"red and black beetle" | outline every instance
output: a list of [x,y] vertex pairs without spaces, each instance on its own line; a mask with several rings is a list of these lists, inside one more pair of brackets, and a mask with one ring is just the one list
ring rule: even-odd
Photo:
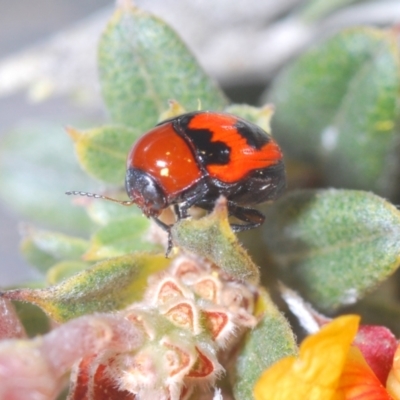
[[236,223],[231,225],[234,231],[241,231],[257,227],[264,222],[265,216],[251,206],[273,199],[280,195],[285,186],[285,173],[282,153],[278,145],[270,135],[253,123],[229,114],[206,111],[198,111],[184,114],[162,122],[139,138],[130,150],[127,161],[126,189],[131,201],[124,204],[136,204],[147,217],[151,217],[168,232],[171,228],[158,218],[164,209],[173,205],[178,220],[187,217],[189,207],[196,206],[211,212],[216,201],[221,195],[227,198],[229,215],[233,216],[244,223]]

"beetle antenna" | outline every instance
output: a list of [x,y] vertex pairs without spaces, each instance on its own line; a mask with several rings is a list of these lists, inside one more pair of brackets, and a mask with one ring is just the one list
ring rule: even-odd
[[130,206],[134,204],[136,204],[132,201],[122,201],[106,196],[93,193],[78,191],[68,191],[64,193],[67,195],[72,195],[77,196],[90,197],[98,199],[102,199],[110,201],[126,206]]

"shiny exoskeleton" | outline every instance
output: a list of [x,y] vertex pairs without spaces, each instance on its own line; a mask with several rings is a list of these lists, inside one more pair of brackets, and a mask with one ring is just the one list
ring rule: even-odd
[[178,219],[187,218],[189,207],[196,206],[209,211],[213,209],[215,202],[221,195],[227,197],[229,214],[243,222],[231,224],[234,231],[240,231],[258,227],[265,219],[264,215],[251,206],[274,199],[281,194],[285,186],[285,173],[282,153],[278,145],[270,135],[253,123],[229,114],[204,111],[187,113],[160,123],[154,128],[143,135],[131,148],[127,161],[126,190],[132,202],[139,206],[146,216],[154,218],[158,224],[167,230],[171,228],[158,219],[161,212],[173,204]]

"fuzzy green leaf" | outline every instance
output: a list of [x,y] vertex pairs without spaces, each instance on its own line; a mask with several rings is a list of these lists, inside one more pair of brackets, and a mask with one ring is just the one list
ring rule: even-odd
[[168,108],[167,101],[173,99],[179,102],[188,111],[199,109],[199,101],[202,109],[210,109],[221,110],[227,102],[223,94],[204,73],[181,40],[172,29],[159,19],[145,12],[133,7],[121,6],[115,13],[101,38],[99,46],[99,63],[100,79],[104,98],[114,122],[124,124],[144,132],[156,124],[160,115]]
[[93,183],[81,170],[73,154],[72,144],[61,126],[33,123],[27,128],[18,129],[3,137],[0,144],[0,194],[2,198],[9,206],[20,214],[32,221],[39,222],[58,229],[77,230],[88,232],[91,224],[84,210],[73,206],[69,198],[65,194],[66,189],[83,188],[89,191],[94,189]]
[[372,190],[386,196],[392,196],[398,192],[397,186],[392,183],[400,168],[400,159],[397,154],[399,109],[398,95],[400,91],[400,62],[396,31],[367,28],[354,28],[338,34],[303,55],[284,71],[277,79],[268,97],[277,107],[276,115],[272,122],[274,135],[282,146],[286,155],[313,165],[322,174],[327,185],[358,189]]
[[54,286],[43,289],[17,289],[2,293],[5,298],[33,303],[40,307],[53,319],[58,322],[63,322],[81,315],[97,312],[107,312],[123,308],[136,301],[140,300],[144,292],[149,275],[164,269],[171,262],[162,255],[153,255],[136,253],[103,261],[88,269]]
[[78,159],[81,165],[87,173],[95,178],[105,182],[116,184],[123,186],[125,178],[127,157],[130,149],[135,140],[139,137],[140,133],[136,130],[127,128],[122,126],[103,126],[103,127],[80,131],[72,128],[68,128],[68,132],[74,141],[75,149]]
[[53,285],[57,284],[66,279],[71,277],[80,272],[90,267],[89,263],[84,261],[70,260],[62,261],[55,264],[49,269],[46,275],[46,280],[49,285]]
[[36,267],[42,272],[46,272],[48,268],[60,260],[69,259],[78,261],[89,247],[89,242],[83,239],[55,232],[41,230],[30,227],[25,233],[25,237],[21,244],[21,250],[26,260]]
[[235,399],[240,400],[247,400],[253,398],[253,392],[254,384],[264,370],[283,357],[297,354],[297,347],[295,338],[288,322],[278,310],[266,292],[262,292],[262,295],[258,301],[258,313],[264,316],[254,329],[247,333],[239,352],[237,361],[234,366],[229,375],[232,382]]
[[379,197],[368,192],[330,189],[290,192],[267,209],[266,222],[263,227],[265,243],[274,261],[280,268],[281,279],[298,290],[317,307],[326,311],[332,311],[342,305],[350,304],[361,298],[396,270],[400,262],[400,212],[391,204]]
[[[88,214],[93,221],[99,225],[104,226],[115,220],[124,219],[132,217],[133,215],[142,216],[142,211],[138,207],[134,206],[125,206],[112,202],[95,199],[88,204],[87,209]],[[119,192],[117,195],[113,195],[112,197],[120,198]]]
[[57,258],[46,252],[38,248],[34,242],[30,238],[26,238],[21,241],[20,246],[20,250],[23,256],[28,263],[36,268],[40,271],[44,273],[53,265],[58,261]]
[[98,230],[91,239],[90,246],[84,256],[84,260],[98,260],[106,258],[118,256],[136,251],[162,250],[161,246],[151,242],[147,238],[150,225],[150,221],[143,216],[135,215],[126,218],[113,221]]
[[257,284],[259,281],[259,271],[245,250],[240,244],[231,229],[228,219],[226,200],[221,197],[216,203],[214,211],[206,217],[196,220],[182,219],[174,225],[171,231],[174,243],[175,244],[185,249],[207,258],[212,261],[224,271],[229,274],[234,278],[240,280],[245,280]]
[[44,334],[50,330],[50,321],[47,316],[40,308],[35,305],[27,303],[22,303],[17,301],[13,302],[14,306],[19,318],[23,325],[29,337],[33,337]]

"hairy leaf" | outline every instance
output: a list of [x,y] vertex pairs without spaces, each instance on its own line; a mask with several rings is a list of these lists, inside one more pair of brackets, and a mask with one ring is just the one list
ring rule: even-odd
[[136,251],[155,250],[162,250],[160,245],[150,242],[148,235],[150,225],[150,221],[143,216],[135,215],[122,219],[114,220],[107,225],[96,232],[91,239],[90,246],[84,256],[84,260],[98,260],[106,258],[113,257]]
[[168,108],[168,100],[172,99],[177,101],[188,111],[195,110],[199,108],[220,110],[225,106],[227,101],[222,93],[204,73],[192,55],[181,40],[172,29],[159,19],[145,12],[133,7],[121,6],[115,13],[101,38],[99,48],[99,63],[100,79],[104,98],[114,122],[124,124],[144,132],[154,126],[158,121],[159,116]]
[[291,192],[269,207],[266,213],[266,222],[263,227],[264,233],[264,241],[275,263],[279,266],[281,277],[290,286],[296,288],[317,307],[326,311],[332,311],[342,305],[353,303],[375,287],[395,271],[400,263],[400,212],[391,204],[379,197],[368,192],[330,189],[332,190],[315,190]]
[[58,322],[63,322],[81,315],[97,312],[107,312],[123,308],[136,301],[140,300],[144,292],[148,276],[165,268],[170,261],[163,255],[154,255],[135,253],[100,262],[91,268],[63,281],[59,284],[45,289],[17,289],[2,293],[5,298],[33,303],[40,307],[53,319]]
[[237,361],[230,372],[230,378],[233,384],[235,399],[240,400],[252,399],[254,385],[264,370],[280,359],[287,356],[297,354],[297,347],[295,338],[288,322],[278,310],[267,293],[263,292],[259,299],[256,312],[262,317],[258,325],[246,335],[239,352]]
[[210,259],[224,271],[236,279],[241,280],[246,280],[253,283],[258,283],[259,279],[259,272],[258,268],[253,262],[245,250],[240,244],[230,227],[228,219],[226,200],[222,198],[217,201],[213,213],[205,217],[198,220],[181,220],[172,227],[172,234],[175,244],[185,249]]
[[393,184],[400,168],[397,145],[399,132],[398,125],[400,110],[398,99],[400,84],[399,52],[397,43],[398,33],[394,30],[381,30],[370,28],[353,28],[340,33],[307,52],[286,69],[277,79],[268,97],[277,107],[276,115],[272,122],[274,134],[287,156],[312,164],[322,174],[326,184],[340,187],[372,190],[386,196],[393,196],[399,193],[398,185]]
[[126,165],[127,156],[132,145],[141,133],[136,130],[131,129],[121,126],[103,126],[103,127],[82,131],[77,130],[72,128],[68,128],[68,132],[74,141],[75,149],[78,159],[81,165],[88,174],[102,181],[123,186],[125,181]]

